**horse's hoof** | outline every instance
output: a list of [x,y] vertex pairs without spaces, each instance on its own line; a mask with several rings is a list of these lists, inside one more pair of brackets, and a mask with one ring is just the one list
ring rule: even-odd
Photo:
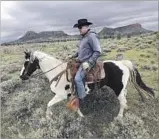
[[48,120],[52,120],[53,119],[52,115],[46,114],[46,119]]
[[49,110],[47,110],[46,113],[46,118],[48,119],[52,119],[53,113]]
[[77,111],[77,113],[78,113],[80,117],[84,117],[84,116],[80,110],[79,108]]
[[83,114],[79,116],[81,116],[83,119],[84,115]]
[[118,116],[113,119],[116,121],[122,121],[123,117],[123,115],[119,114]]
[[130,108],[126,105],[125,108],[127,110]]
[[52,118],[50,116],[46,114],[46,119],[49,120]]

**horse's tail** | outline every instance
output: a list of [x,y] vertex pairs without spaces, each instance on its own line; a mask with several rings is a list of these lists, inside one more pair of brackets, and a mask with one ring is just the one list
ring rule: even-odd
[[130,82],[132,82],[134,86],[140,94],[140,89],[144,92],[146,92],[149,96],[154,98],[155,97],[155,93],[152,88],[148,87],[143,81],[141,78],[141,76],[137,69],[138,68],[134,68],[136,67],[132,64],[132,62],[128,60],[122,60],[121,62],[129,69],[130,73]]

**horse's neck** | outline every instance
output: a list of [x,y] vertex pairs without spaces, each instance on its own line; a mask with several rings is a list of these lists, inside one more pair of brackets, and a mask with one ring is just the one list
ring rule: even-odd
[[[40,53],[38,56],[39,61],[39,65],[42,71],[47,73],[45,73],[46,76],[49,80],[50,81],[57,75],[61,72],[66,69],[67,64],[66,63],[62,63],[60,60],[56,59],[53,57],[51,57],[51,56],[44,53]],[[56,69],[53,69],[54,68]],[[52,71],[49,71],[50,70]],[[47,72],[48,71],[50,72]]]

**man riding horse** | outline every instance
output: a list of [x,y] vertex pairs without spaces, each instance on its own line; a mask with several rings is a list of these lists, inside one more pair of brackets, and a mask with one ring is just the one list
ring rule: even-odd
[[97,60],[101,54],[101,47],[99,41],[97,37],[97,33],[96,33],[89,28],[89,24],[90,26],[92,23],[87,21],[87,19],[79,19],[77,24],[76,24],[72,27],[77,28],[78,28],[80,33],[82,36],[82,38],[78,44],[78,51],[70,58],[77,58],[77,61],[81,63],[76,74],[74,79],[75,85],[75,86],[77,93],[74,97],[70,99],[67,105],[69,105],[68,106],[72,104],[72,101],[77,100],[75,101],[83,100],[86,95],[87,95],[85,91],[84,80],[88,71],[90,71],[95,65]]

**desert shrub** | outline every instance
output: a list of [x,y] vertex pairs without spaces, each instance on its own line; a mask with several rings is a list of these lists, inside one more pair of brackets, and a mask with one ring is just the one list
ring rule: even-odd
[[142,64],[141,69],[146,70],[151,70],[151,66],[147,65],[143,65]]
[[105,138],[122,139],[128,138],[131,139],[150,139],[150,136],[147,131],[147,127],[145,125],[143,120],[139,117],[132,113],[126,113],[124,119],[123,117],[122,121],[114,121],[107,127],[109,128],[104,128],[104,136]]
[[140,54],[141,57],[145,57],[145,54]]
[[129,34],[128,33],[127,38],[131,38],[131,34]]
[[151,63],[152,64],[154,64],[156,62],[152,60]]
[[118,34],[117,37],[118,40],[122,39],[121,38],[121,34]]
[[21,82],[19,78],[20,77],[16,77],[14,78],[13,78],[9,80],[2,82],[1,85],[0,84],[2,90],[8,92],[9,93],[13,93],[16,88],[20,86]]
[[142,44],[142,46],[141,44],[139,48],[142,49],[150,48],[150,46],[146,44]]
[[12,50],[8,48],[4,48],[2,49],[3,51],[2,50],[3,54],[11,54],[12,52]]
[[152,70],[157,71],[158,69],[158,67],[156,66],[152,66]]
[[156,38],[159,39],[159,31],[156,35]]
[[0,73],[2,74],[1,77],[1,82],[3,82],[8,80],[12,78],[12,75],[5,73]]

